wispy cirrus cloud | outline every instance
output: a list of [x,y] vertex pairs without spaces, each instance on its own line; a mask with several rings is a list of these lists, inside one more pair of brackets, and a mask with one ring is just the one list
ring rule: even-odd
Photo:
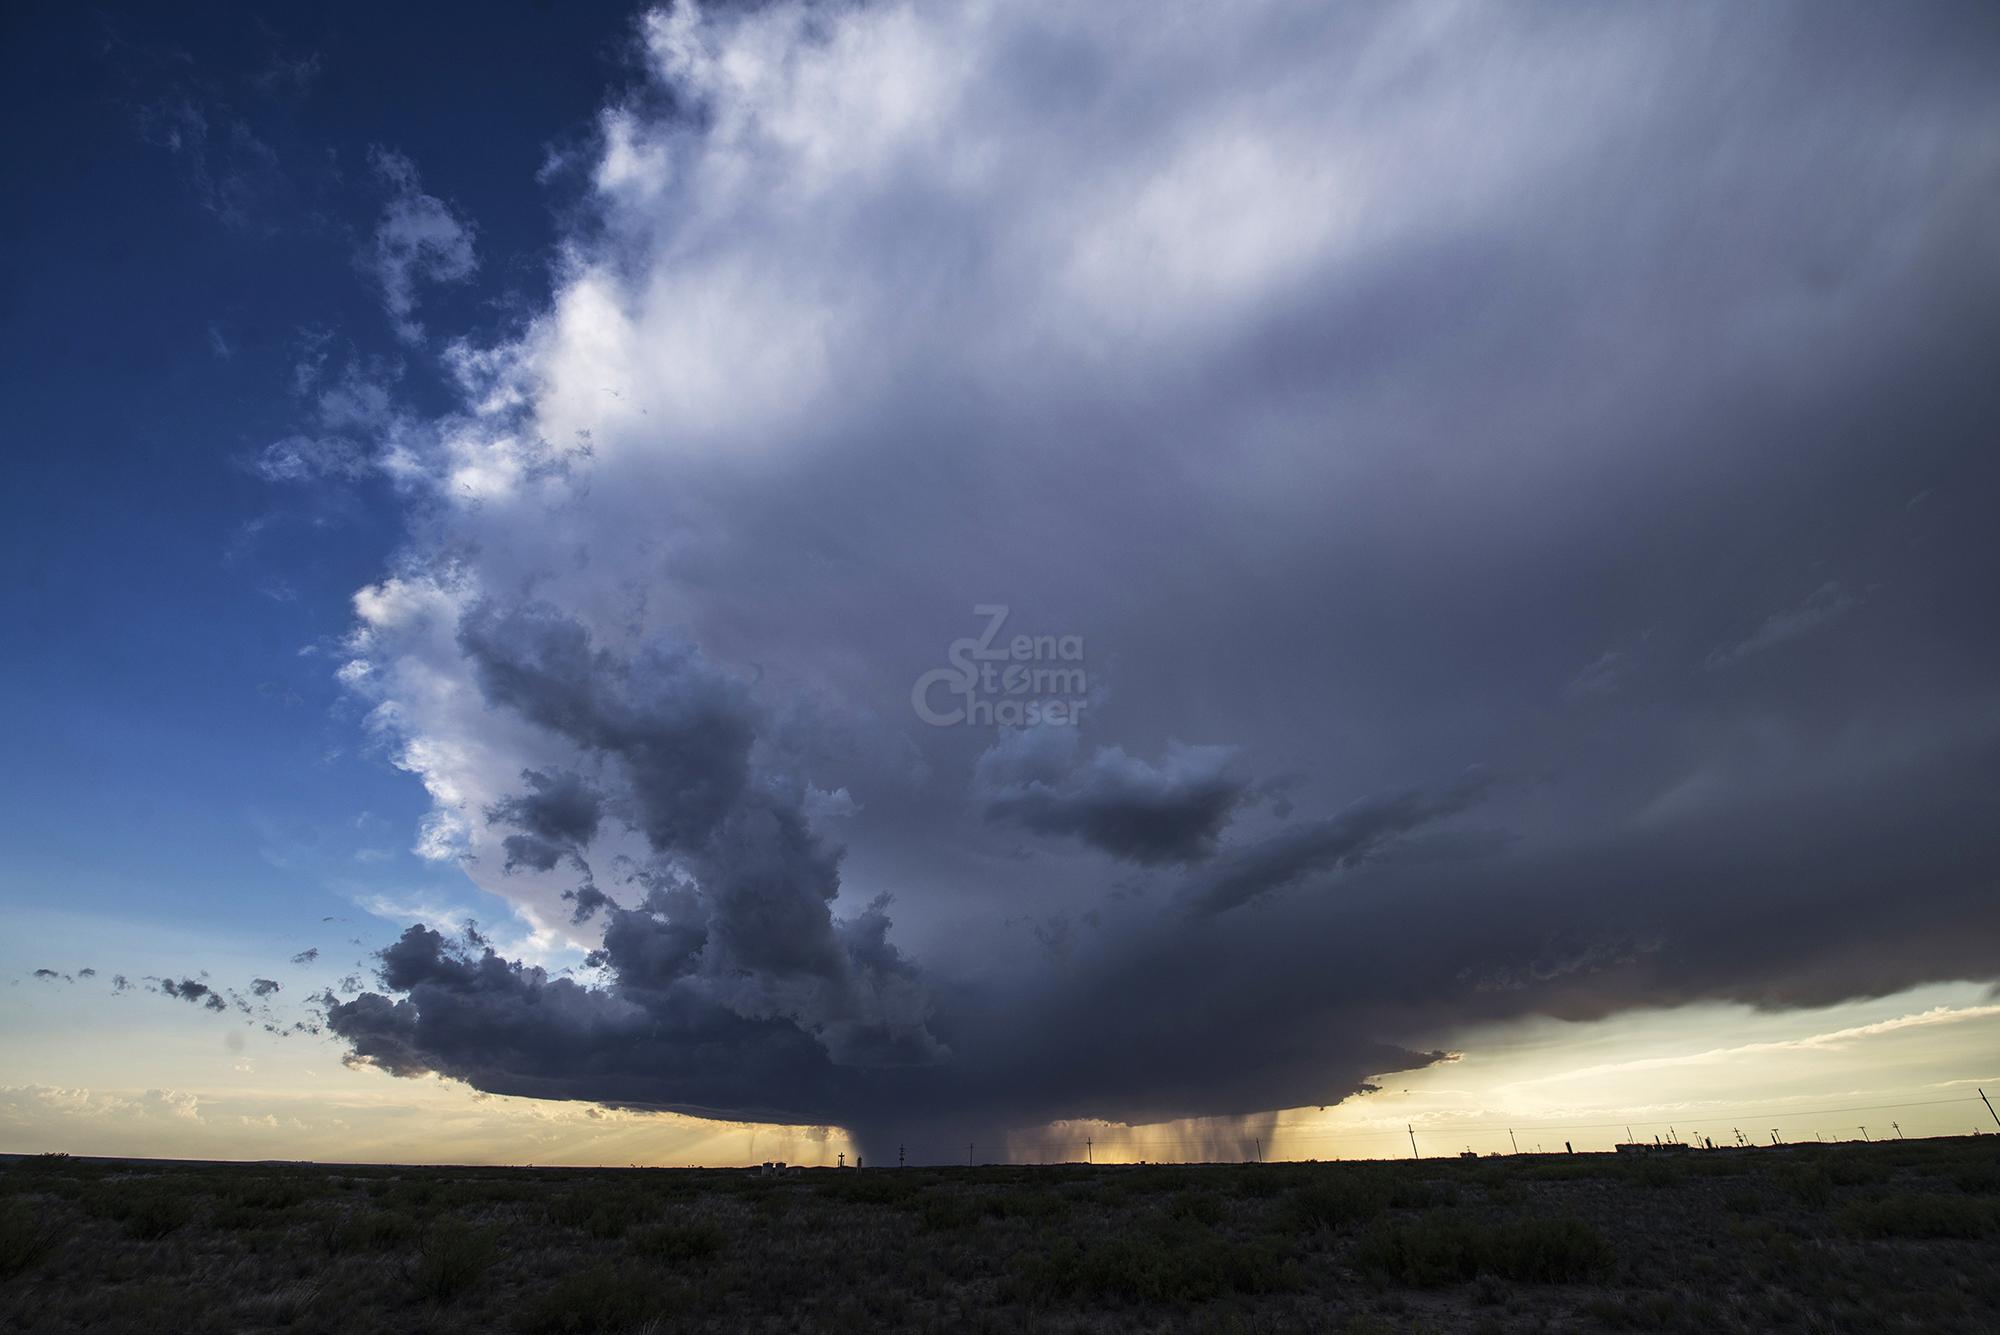
[[1747,659],[1820,630],[1845,616],[1855,605],[1856,600],[1836,582],[1827,582],[1816,589],[1799,604],[1770,614],[1743,640],[1715,647],[1704,660],[1704,667],[1711,671],[1728,668]]
[[1782,1054],[1844,1049],[1865,1041],[1911,1031],[1988,1020],[2000,1015],[2000,1004],[1957,1007],[1941,1006],[1880,1021],[1786,1039],[1761,1041],[1710,1048],[1694,1052],[1596,1064],[1514,1082],[1520,1085],[1576,1080],[1588,1080],[1603,1076],[1726,1063]]

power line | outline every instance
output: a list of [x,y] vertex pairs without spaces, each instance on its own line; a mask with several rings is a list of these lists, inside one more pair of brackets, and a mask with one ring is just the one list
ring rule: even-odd
[[[1858,1112],[1947,1105],[1975,1101],[1971,1095],[1957,1098],[1835,1108],[1738,1110],[1724,1111],[1688,1119],[1693,1124],[1772,1117],[1784,1120]],[[1675,1124],[1666,1118],[1655,1121],[1626,1121],[1591,1123],[1516,1123],[1514,1129],[1614,1130],[1624,1128],[1630,1138],[1634,1127],[1668,1127]],[[1343,1132],[1337,1131],[1293,1132],[1288,1139],[1339,1140],[1394,1137],[1393,1130]],[[1484,1132],[1498,1136],[1509,1128],[1490,1123],[1428,1123],[1425,1130],[1439,1132]],[[1204,1143],[1205,1138],[1190,1137],[1169,1141],[1131,1142],[1136,1145]],[[1406,1128],[1406,1135],[1413,1133],[1413,1125]]]
[[[1693,1118],[1694,1123],[1768,1116],[1791,1118],[1941,1105],[1974,1101],[1971,1095],[1956,1098],[1827,1109],[1769,1109],[1745,1111],[1733,1110]],[[1654,1121],[1623,1121],[1586,1124],[1576,1123],[1515,1123],[1516,1129],[1612,1129],[1637,1126],[1668,1126],[1672,1124],[1666,1118]],[[1427,1130],[1446,1131],[1472,1130],[1499,1133],[1507,1129],[1488,1123],[1427,1123]],[[1394,1132],[1356,1134],[1390,1135]]]
[[[1830,1108],[1725,1110],[1688,1119],[1683,1111],[1679,1118],[1693,1125],[1770,1117],[1783,1122],[1802,1118],[1961,1104],[1982,1100],[1992,1112],[1992,1104],[1981,1095],[1873,1105],[1850,1105]],[[1497,1136],[1519,1130],[1626,1130],[1629,1139],[1635,1127],[1675,1127],[1675,1120],[1581,1123],[1514,1123],[1512,1128],[1491,1123],[1428,1123],[1426,1132],[1474,1132]],[[1138,1138],[1118,1143],[1120,1151],[1153,1153],[1213,1149],[1232,1139],[1226,1132],[1212,1136],[1198,1135]],[[1298,1130],[1286,1133],[1287,1142],[1319,1143],[1398,1138],[1392,1130],[1323,1131]],[[1088,1161],[1094,1162],[1094,1136],[1074,1141],[1035,1140],[1044,1151],[1059,1152],[1085,1148]],[[1405,1127],[1414,1153],[1418,1153],[1414,1135],[1414,1123]],[[1254,1153],[1261,1153],[1260,1139],[1247,1136]],[[973,1162],[974,1146],[968,1143],[968,1163]]]

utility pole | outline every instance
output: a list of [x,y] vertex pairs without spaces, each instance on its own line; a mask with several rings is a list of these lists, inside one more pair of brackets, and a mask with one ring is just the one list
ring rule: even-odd
[[1263,1163],[1261,1149],[1261,1138],[1253,1138],[1253,1143],[1256,1150],[1256,1160],[1259,1164]]
[[1086,1139],[1087,1160],[1087,1164],[1094,1163],[1094,1141],[1091,1137]]
[[906,1163],[905,1150],[905,1146],[899,1145],[898,1156],[898,1164],[899,1168],[904,1167]]
[[1408,1130],[1413,1152],[1413,1158],[1421,1158],[1414,1135],[1414,1131],[1413,1124],[1407,1124]]
[[1509,1130],[1510,1142],[1513,1146],[1513,1153],[1519,1154],[1518,1144],[1514,1131],[1510,1128]]
[[1993,1106],[1981,1087],[1977,1092],[1988,1108],[1990,1115],[1994,1118],[1996,1125],[2000,1125],[2000,1113],[1995,1112]]
[[974,1166],[974,1143],[968,1142],[968,1167]]
[[1865,1126],[1859,1126],[1859,1130],[1865,1142],[1871,1139]]

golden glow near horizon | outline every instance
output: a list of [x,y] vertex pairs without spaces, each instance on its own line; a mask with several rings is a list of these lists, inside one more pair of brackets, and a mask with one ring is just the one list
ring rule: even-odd
[[1540,1019],[1484,1028],[1456,1036],[1456,1058],[1425,1069],[1382,1077],[1380,1091],[1322,1109],[1296,1109],[1222,1128],[1198,1122],[1095,1130],[1091,1152],[1100,1163],[1163,1158],[1206,1148],[1274,1159],[1401,1158],[1416,1152],[1428,1157],[1475,1153],[1602,1151],[1630,1135],[1732,1143],[1739,1128],[1752,1143],[1825,1139],[1911,1137],[2000,1131],[1975,1092],[1980,1085],[2000,1095],[2000,1007],[1991,988],[1954,983],[1816,1009],[1771,1013],[1717,1003],[1633,1013],[1578,1025]]
[[[766,1126],[599,1107],[590,1104],[492,1096],[441,1078],[398,1079],[379,1071],[344,1066],[331,1042],[299,1037],[280,1039],[232,1028],[218,1036],[213,1028],[198,1042],[178,1042],[156,1031],[136,1037],[143,1050],[122,1054],[123,1042],[69,1056],[43,1049],[25,1061],[8,1040],[7,1081],[0,1089],[0,1150],[165,1158],[310,1160],[332,1162],[594,1165],[725,1165],[770,1159],[831,1164],[852,1146],[838,1129]],[[187,1028],[209,1016],[169,1015]]]
[[[1604,1150],[1631,1133],[1731,1142],[1740,1128],[1751,1141],[1833,1139],[1951,1134],[1997,1130],[1974,1089],[2000,1093],[2000,1001],[1988,988],[1956,983],[1807,1011],[1768,1013],[1715,1004],[1631,1014],[1579,1025],[1534,1020],[1447,1036],[1456,1059],[1382,1080],[1380,1091],[1323,1109],[1296,1109],[1243,1119],[1136,1126],[1068,1122],[979,1151],[980,1159],[1050,1160],[1307,1159],[1408,1157],[1410,1126],[1425,1157],[1474,1152]],[[0,1057],[0,1150],[142,1157],[563,1165],[730,1165],[777,1159],[809,1165],[854,1161],[855,1147],[841,1129],[764,1126],[481,1094],[440,1078],[406,1080],[343,1065],[329,1040],[275,1037],[160,997],[58,995],[24,982],[6,992]]]

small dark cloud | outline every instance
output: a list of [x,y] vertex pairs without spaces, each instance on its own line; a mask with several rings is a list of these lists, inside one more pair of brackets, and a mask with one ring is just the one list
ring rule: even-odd
[[261,977],[252,980],[251,989],[254,995],[261,997],[269,996],[281,990],[281,986],[277,981]]
[[564,893],[564,898],[573,902],[574,908],[571,919],[572,924],[581,924],[589,920],[596,912],[612,903],[606,894],[590,882]]
[[291,964],[303,966],[311,964],[319,958],[320,952],[316,947],[307,949],[296,954],[291,957]]
[[160,979],[160,990],[167,995],[202,1005],[211,1010],[220,1012],[227,1009],[227,1002],[223,996],[208,985],[192,979],[175,980],[171,978]]
[[973,790],[988,820],[1008,822],[1037,833],[1073,837],[1114,856],[1143,865],[1195,862],[1210,857],[1225,826],[1253,792],[1252,784],[1229,771],[1237,753],[1232,747],[1170,745],[1158,765],[1131,756],[1117,746],[1101,747],[1085,758],[1076,727],[1043,726],[1010,733],[981,755],[974,770]]
[[546,873],[567,855],[580,869],[587,870],[580,850],[596,836],[602,817],[602,798],[590,784],[573,772],[550,773],[529,769],[521,774],[528,788],[489,807],[485,813],[488,824],[510,824],[520,832],[505,837],[506,869],[511,872],[523,867]]
[[1442,791],[1409,790],[1365,799],[1333,817],[1292,828],[1250,845],[1231,850],[1189,887],[1185,900],[1191,912],[1201,915],[1221,913],[1323,873],[1349,868],[1381,853],[1389,844],[1419,828],[1458,814],[1479,800],[1491,786],[1492,778],[1483,770],[1475,770]]
[[[637,661],[619,661],[595,646],[584,624],[546,605],[506,606],[488,603],[474,608],[460,621],[459,642],[488,701],[626,765],[639,828],[656,850],[697,845],[712,834],[741,798],[749,780],[749,751],[755,736],[754,715],[744,683],[706,663],[692,646],[659,641],[646,647]],[[562,805],[572,827],[584,810],[580,800]],[[566,798],[572,787],[558,780]]]

